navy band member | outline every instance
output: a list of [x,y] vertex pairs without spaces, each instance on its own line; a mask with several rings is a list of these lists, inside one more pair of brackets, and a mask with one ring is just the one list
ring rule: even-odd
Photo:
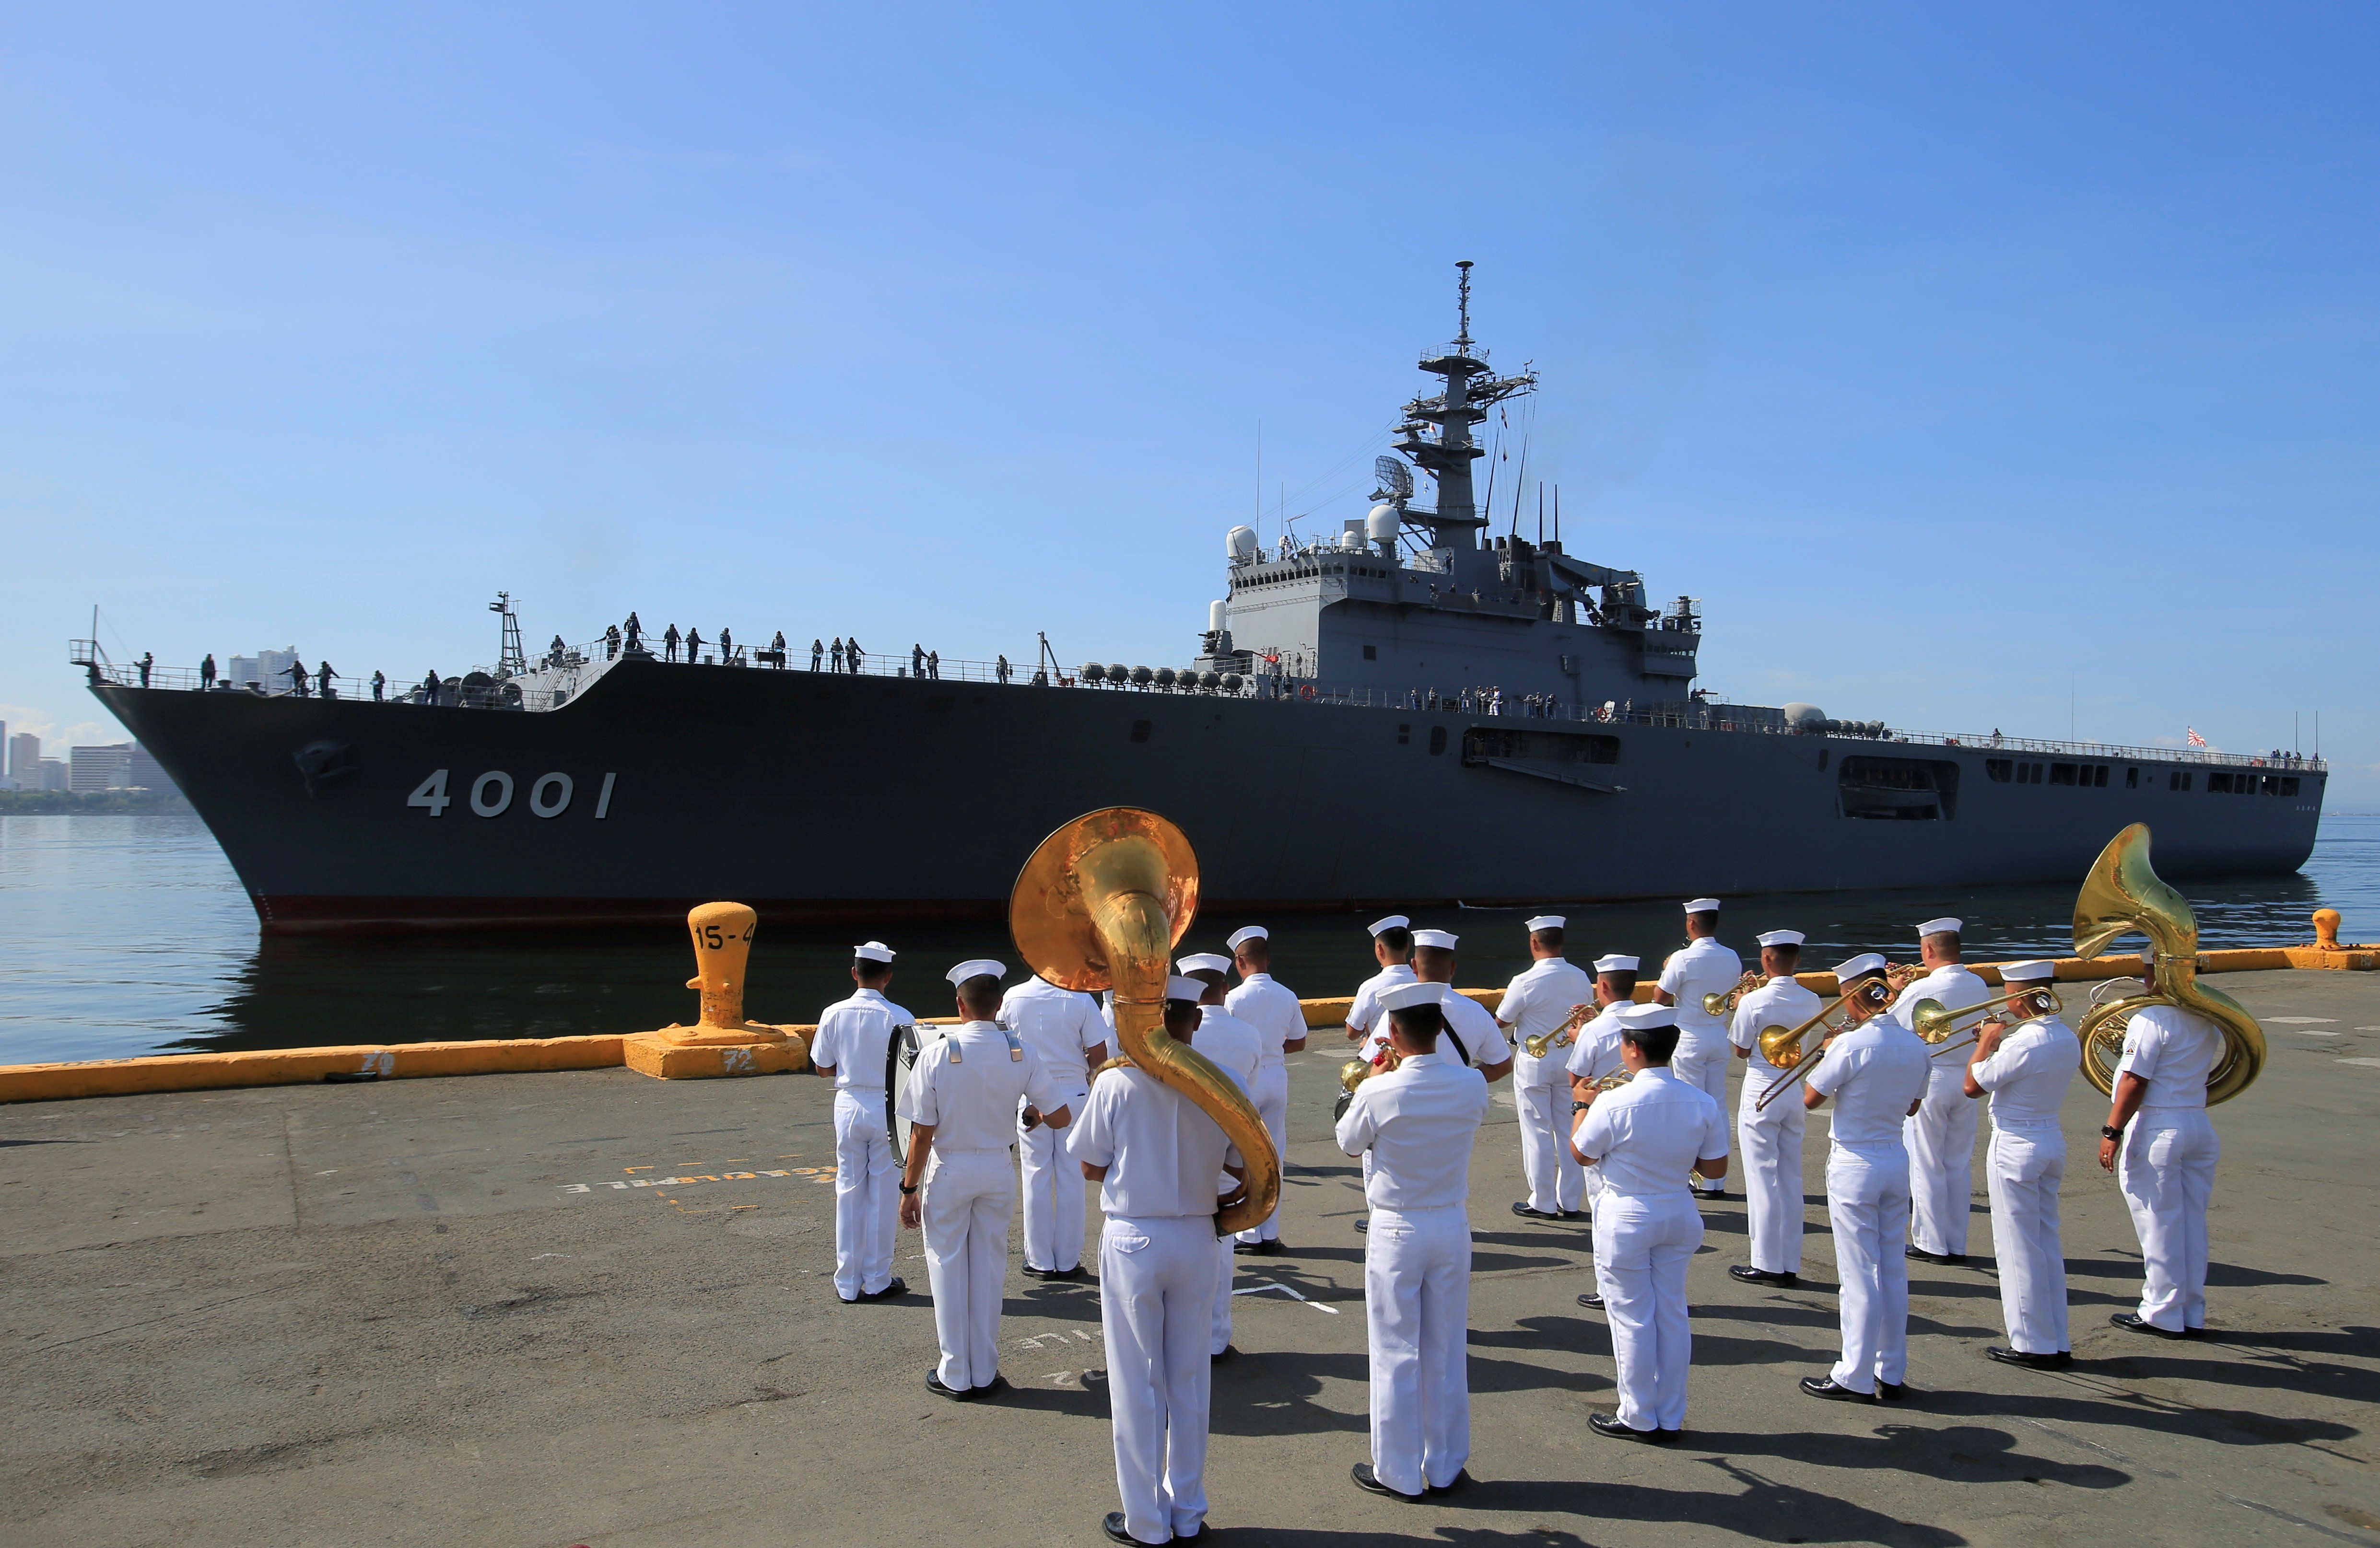
[[[1116,1469],[1123,1510],[1104,1517],[1104,1533],[1113,1542],[1159,1544],[1200,1533],[1208,1506],[1203,1476],[1208,1442],[1211,1373],[1208,1345],[1214,1294],[1219,1175],[1240,1175],[1241,1159],[1215,1121],[1188,1098],[1125,1061],[1100,1071],[1070,1149],[1088,1179],[1101,1182],[1100,1299]],[[1196,1046],[1204,984],[1178,976],[1168,979],[1163,1023],[1172,1038]]]
[[1072,1116],[1033,1052],[996,1022],[1004,966],[990,960],[963,961],[949,973],[962,1022],[924,1047],[901,1099],[901,1114],[914,1124],[901,1190],[902,1225],[923,1228],[941,1360],[926,1385],[938,1396],[958,1398],[991,1394],[1005,1385],[997,1369],[997,1335],[1016,1179],[1008,1159],[1020,1098],[1034,1104],[1050,1128],[1064,1128]]
[[1819,1011],[1823,1001],[1794,978],[1804,937],[1800,931],[1779,930],[1760,934],[1761,969],[1768,982],[1741,997],[1730,1024],[1730,1040],[1746,1070],[1739,1091],[1736,1123],[1741,1171],[1747,1206],[1748,1264],[1730,1265],[1730,1274],[1742,1282],[1795,1286],[1802,1262],[1804,1219],[1803,1155],[1806,1111],[1797,1093],[1782,1094],[1761,1110],[1757,1101],[1786,1072],[1770,1065],[1759,1051],[1758,1034],[1771,1026],[1798,1027]]
[[1448,992],[1439,998],[1449,1042],[1441,1045],[1440,1052],[1477,1070],[1490,1085],[1512,1072],[1515,1055],[1497,1023],[1494,1016],[1475,1000],[1452,989],[1459,936],[1439,929],[1415,930],[1414,964],[1418,981],[1444,986]]
[[[1274,980],[1270,973],[1269,931],[1254,925],[1235,932],[1228,940],[1241,982],[1225,998],[1225,1010],[1257,1029],[1260,1037],[1257,1082],[1250,1094],[1273,1140],[1276,1154],[1285,1157],[1288,1084],[1285,1056],[1305,1050],[1307,1032],[1303,1007],[1294,991]],[[1281,1252],[1278,1209],[1261,1223],[1239,1234],[1235,1251],[1271,1256]]]
[[885,1110],[887,1047],[894,1028],[915,1022],[908,1011],[886,998],[896,952],[880,941],[870,941],[855,948],[850,972],[856,992],[821,1011],[811,1046],[814,1072],[836,1082],[832,1111],[836,1162],[834,1287],[845,1304],[905,1295],[905,1282],[892,1275],[899,1195],[895,1182],[902,1161],[892,1154]]
[[1467,1213],[1468,1168],[1475,1134],[1488,1109],[1487,1081],[1440,1047],[1447,990],[1436,984],[1417,983],[1391,987],[1381,996],[1395,1065],[1359,1084],[1334,1133],[1342,1152],[1374,1156],[1365,1190],[1372,1212],[1365,1261],[1372,1461],[1352,1469],[1358,1487],[1410,1500],[1451,1491],[1463,1482],[1471,1444],[1466,1343],[1471,1240]]
[[[1079,1279],[1085,1227],[1085,1184],[1078,1167],[1064,1155],[1064,1137],[1040,1121],[1038,1112],[1029,1103],[1019,1105],[1017,1143],[1022,1199],[1024,1273],[1046,1280]],[[1109,1031],[1091,996],[1060,988],[1035,974],[1005,993],[998,1020],[1038,1056],[1044,1071],[1070,1111],[1079,1113],[1087,1095],[1090,1070],[1106,1060]]]
[[1847,991],[1875,979],[1874,1000],[1857,995],[1845,1004],[1851,1026],[1828,1039],[1827,1052],[1806,1082],[1804,1107],[1813,1110],[1835,1096],[1827,1176],[1829,1218],[1838,1266],[1842,1354],[1828,1376],[1804,1378],[1801,1387],[1812,1396],[1837,1400],[1897,1400],[1904,1397],[1908,1303],[1905,1237],[1909,1216],[1909,1163],[1901,1125],[1925,1096],[1930,1049],[1915,1035],[1878,1010],[1886,963],[1882,956],[1867,952],[1838,966],[1837,977]]
[[[1253,1025],[1231,1014],[1225,1005],[1227,976],[1232,960],[1218,954],[1199,954],[1182,959],[1175,964],[1177,973],[1200,984],[1201,1019],[1197,1034],[1197,1050],[1229,1075],[1251,1099],[1261,1064],[1262,1035]],[[1210,1357],[1219,1361],[1237,1354],[1231,1343],[1232,1315],[1233,1240],[1226,1237],[1216,1243],[1217,1297],[1210,1322]],[[1228,1191],[1229,1179],[1219,1179],[1219,1185]]]
[[2071,1362],[2059,1206],[2066,1151],[2059,1119],[2063,1099],[2081,1062],[2078,1035],[2056,1015],[2031,1020],[2022,997],[2055,980],[2055,964],[2046,961],[2010,964],[1999,974],[2019,1024],[1997,1017],[1982,1023],[1963,1075],[1963,1089],[1971,1099],[1989,1093],[1993,1133],[1986,1159],[1996,1259],[2009,1346],[1985,1350],[1995,1360],[2039,1368],[2057,1368]]
[[[1966,1263],[1973,1156],[1979,1113],[1963,1093],[1963,1068],[1953,1058],[1934,1061],[1922,1107],[1905,1122],[1904,1144],[1908,1153],[1912,1212],[1906,1254],[1921,1261],[1956,1265]],[[1909,985],[1893,1002],[1891,1018],[1905,1029],[1912,1028],[1916,1001],[1929,998],[1947,1009],[1973,1005],[1988,998],[1989,988],[1979,976],[1961,965],[1962,920],[1945,916],[1919,924],[1921,960],[1928,973]]]
[[[1418,981],[1411,963],[1415,944],[1408,916],[1392,913],[1367,925],[1379,971],[1358,986],[1346,1018],[1346,1035],[1356,1046],[1356,1057],[1367,1062],[1377,1061],[1386,1045],[1386,1025],[1378,997],[1388,988]],[[1362,1162],[1368,1179],[1371,1158],[1367,1152]],[[1366,1230],[1368,1221],[1360,1217],[1354,1224],[1358,1231]]]
[[[1670,1065],[1675,1078],[1702,1091],[1724,1108],[1729,1064],[1728,1022],[1702,1010],[1705,994],[1732,991],[1744,974],[1741,957],[1717,938],[1720,900],[1705,896],[1683,903],[1688,945],[1667,959],[1658,981],[1658,1003],[1676,1009],[1680,1039]],[[1723,1180],[1705,1177],[1702,1191],[1713,1199],[1724,1194]]]
[[[1565,1064],[1570,1077],[1569,1123],[1573,1128],[1600,1094],[1597,1086],[1609,1078],[1626,1073],[1621,1054],[1620,1012],[1636,1003],[1633,997],[1640,963],[1638,957],[1614,954],[1596,959],[1593,998],[1597,1012],[1577,1030]],[[1590,1214],[1602,1189],[1600,1169],[1589,1165],[1584,1167],[1583,1203]],[[1581,1295],[1579,1303],[1599,1311],[1605,1303],[1598,1290]]]
[[1544,1057],[1529,1055],[1524,1044],[1528,1037],[1556,1033],[1574,1007],[1590,1001],[1594,989],[1587,974],[1565,960],[1564,916],[1543,915],[1526,921],[1533,965],[1510,982],[1495,1015],[1514,1050],[1514,1095],[1528,1198],[1513,1204],[1512,1213],[1528,1219],[1579,1218],[1584,1196],[1584,1171],[1568,1146],[1568,1046],[1549,1046]]
[[1718,1101],[1675,1074],[1669,1065],[1679,1040],[1674,1010],[1658,1005],[1631,1005],[1619,1010],[1621,1057],[1631,1079],[1597,1098],[1579,1119],[1571,1144],[1583,1162],[1597,1167],[1603,1181],[1594,1215],[1595,1269],[1612,1338],[1619,1403],[1615,1415],[1590,1414],[1590,1426],[1605,1435],[1649,1441],[1675,1440],[1685,1418],[1692,1341],[1685,1284],[1687,1264],[1704,1239],[1704,1226],[1689,1188],[1689,1174],[1723,1179],[1730,1149],[1725,1111]]
[[[2131,1017],[2100,1151],[2101,1167],[2115,1170],[2141,1244],[2144,1271],[2143,1291],[2137,1311],[2112,1316],[2115,1326],[2169,1338],[2204,1336],[2205,1322],[2205,1283],[2208,1257],[2206,1214],[2221,1145],[2205,1112],[2206,1085],[2224,1051],[2222,1032],[2212,1020],[2175,1006],[2151,1005]],[[2155,968],[2144,964],[2143,977],[2155,992]]]

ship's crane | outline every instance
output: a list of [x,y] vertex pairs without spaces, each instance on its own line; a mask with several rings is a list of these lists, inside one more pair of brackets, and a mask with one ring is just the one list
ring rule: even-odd
[[499,662],[495,675],[500,679],[527,674],[528,666],[519,622],[507,592],[500,590],[495,600],[489,604],[489,611],[499,613],[503,619]]

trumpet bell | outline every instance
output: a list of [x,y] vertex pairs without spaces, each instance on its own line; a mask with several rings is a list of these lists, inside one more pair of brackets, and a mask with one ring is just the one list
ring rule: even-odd
[[1800,1036],[1800,1029],[1779,1025],[1773,1025],[1761,1030],[1755,1038],[1763,1058],[1773,1067],[1782,1069],[1791,1063]]
[[1709,992],[1702,996],[1702,1007],[1705,1014],[1716,1017],[1725,1013],[1730,995],[1725,992]]

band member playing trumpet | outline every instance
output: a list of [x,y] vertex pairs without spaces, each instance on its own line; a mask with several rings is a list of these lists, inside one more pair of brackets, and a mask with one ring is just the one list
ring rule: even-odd
[[1490,1084],[1512,1073],[1515,1056],[1491,1014],[1475,999],[1451,990],[1459,937],[1444,930],[1422,929],[1415,931],[1414,966],[1419,981],[1445,986],[1448,991],[1439,999],[1447,1026],[1446,1035],[1455,1046],[1441,1045],[1441,1052],[1477,1070]]
[[[1724,1107],[1729,1062],[1727,1021],[1704,1008],[1706,994],[1724,994],[1735,986],[1745,972],[1739,955],[1717,939],[1720,900],[1706,897],[1687,901],[1684,905],[1688,946],[1668,958],[1659,978],[1658,1003],[1676,1008],[1680,1037],[1671,1066],[1676,1078],[1698,1088]],[[1708,1199],[1723,1195],[1723,1181],[1706,1177],[1702,1191]]]
[[1349,1040],[1359,1045],[1358,1057],[1369,1060],[1387,1044],[1378,996],[1390,987],[1416,981],[1411,961],[1414,950],[1414,937],[1408,916],[1396,913],[1373,922],[1368,927],[1379,970],[1357,987],[1344,1025]]
[[2076,1034],[2058,1015],[2036,1015],[2031,1001],[2035,991],[2056,979],[2052,961],[2010,963],[1999,973],[2016,1026],[1997,1016],[1982,1023],[1963,1074],[1963,1090],[1971,1100],[1989,1094],[1993,1130],[1986,1163],[1998,1272],[2009,1345],[1985,1349],[1990,1359],[2034,1368],[2058,1368],[2071,1361],[2058,1204],[2066,1152],[2058,1116],[2066,1092],[2080,1066],[2082,1049]]
[[1760,1107],[1757,1098],[1786,1072],[1769,1064],[1760,1047],[1759,1034],[1771,1026],[1798,1027],[1818,1012],[1822,1001],[1794,978],[1805,936],[1791,930],[1774,930],[1758,936],[1765,984],[1739,998],[1728,1034],[1738,1059],[1747,1061],[1737,1107],[1736,1131],[1747,1209],[1749,1263],[1730,1265],[1729,1273],[1740,1281],[1778,1286],[1795,1286],[1802,1260],[1804,1215],[1803,1151],[1806,1110],[1799,1101],[1780,1098]]
[[[1912,1211],[1906,1256],[1925,1262],[1957,1265],[1966,1263],[1973,1155],[1978,1112],[1963,1092],[1963,1070],[1954,1058],[1933,1061],[1924,1105],[1904,1125]],[[1913,1030],[1913,1015],[1919,1000],[1932,999],[1946,1007],[1970,1006],[1990,998],[1988,986],[1961,964],[1962,920],[1944,917],[1919,924],[1920,955],[1927,973],[1908,985],[1894,1000],[1890,1015],[1904,1030]]]
[[1391,986],[1381,998],[1395,1065],[1357,1086],[1334,1134],[1342,1152],[1373,1155],[1365,1188],[1372,1215],[1364,1261],[1373,1460],[1352,1469],[1355,1484],[1369,1492],[1412,1500],[1450,1492],[1464,1481],[1470,1438],[1466,1340],[1471,1240],[1467,1210],[1469,1163],[1477,1129],[1488,1110],[1487,1082],[1441,1048],[1447,990],[1435,983]]
[[[2222,1031],[2212,1019],[2175,1004],[2145,1006],[2131,1017],[2099,1153],[2100,1166],[2115,1171],[2142,1246],[2144,1286],[2137,1311],[2111,1316],[2114,1326],[2168,1338],[2204,1336],[2207,1261],[2206,1213],[2222,1145],[2205,1113],[2209,1080],[2227,1049]],[[2143,977],[2150,993],[2157,993],[2156,969],[2143,951]]]
[[[1575,1006],[1589,1001],[1593,987],[1587,974],[1564,960],[1564,916],[1540,915],[1526,921],[1533,965],[1509,983],[1495,1016],[1517,1053],[1514,1065],[1515,1105],[1520,1131],[1523,1165],[1530,1196],[1512,1205],[1514,1215],[1537,1221],[1578,1217],[1585,1175],[1565,1140],[1569,1127],[1563,1115],[1569,1050],[1550,1041]],[[1530,1054],[1524,1041],[1533,1035],[1548,1037],[1544,1055]]]
[[1590,1426],[1602,1435],[1645,1441],[1676,1440],[1685,1414],[1691,1341],[1685,1279],[1688,1262],[1704,1240],[1704,1225],[1687,1186],[1690,1171],[1713,1179],[1724,1177],[1729,1151],[1726,1119],[1720,1104],[1677,1076],[1669,1066],[1678,1041],[1675,1011],[1667,1006],[1633,1004],[1618,1010],[1621,1059],[1631,1078],[1596,1101],[1580,1118],[1570,1145],[1582,1163],[1599,1167],[1604,1183],[1594,1215],[1595,1266],[1612,1339],[1619,1402],[1615,1415],[1589,1414]]
[[1837,1097],[1827,1176],[1829,1215],[1840,1282],[1840,1358],[1827,1376],[1804,1378],[1800,1385],[1810,1396],[1835,1400],[1899,1400],[1905,1396],[1908,1291],[1904,1248],[1909,1213],[1909,1161],[1901,1126],[1925,1097],[1930,1061],[1928,1046],[1880,1010],[1881,983],[1868,995],[1859,992],[1867,979],[1882,980],[1887,964],[1880,955],[1865,952],[1835,969],[1844,996],[1845,1027],[1828,1040],[1825,1054],[1807,1079],[1803,1105],[1812,1110]]
[[1632,956],[1611,955],[1596,960],[1593,1004],[1596,1013],[1576,1029],[1565,1066],[1570,1076],[1572,1119],[1596,1099],[1602,1082],[1624,1069],[1620,1047],[1621,1022],[1618,1012],[1635,1003],[1633,997],[1640,960]]

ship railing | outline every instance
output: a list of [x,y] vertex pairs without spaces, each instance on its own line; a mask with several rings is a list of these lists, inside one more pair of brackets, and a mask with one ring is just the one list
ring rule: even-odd
[[1896,730],[1890,734],[1893,741],[1911,744],[1952,747],[1963,750],[2107,761],[2158,762],[2232,768],[2280,768],[2318,771],[2326,769],[2326,760],[2291,752],[2241,754],[2195,747],[2152,747],[2079,742],[2066,742],[1988,735],[1957,734]]

